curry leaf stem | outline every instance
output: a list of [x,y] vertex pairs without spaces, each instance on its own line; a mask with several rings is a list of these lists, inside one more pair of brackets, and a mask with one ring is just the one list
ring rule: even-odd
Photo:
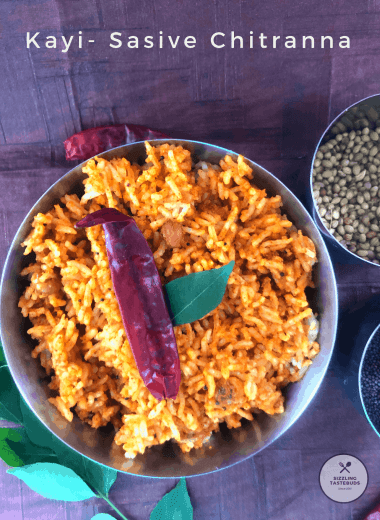
[[119,510],[108,498],[108,497],[99,491],[97,491],[98,495],[98,497],[103,499],[118,513],[123,520],[128,520]]

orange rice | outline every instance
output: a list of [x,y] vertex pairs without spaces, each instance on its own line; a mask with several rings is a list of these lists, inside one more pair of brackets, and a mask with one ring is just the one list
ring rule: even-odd
[[[229,428],[240,427],[242,418],[254,420],[253,414],[260,410],[272,415],[284,412],[284,398],[280,389],[290,382],[299,380],[320,348],[315,340],[317,325],[305,294],[305,287],[313,287],[312,268],[317,259],[314,244],[281,213],[281,196],[270,197],[251,183],[252,171],[241,155],[235,162],[228,154],[217,166],[203,162],[193,165],[190,152],[180,146],[166,144],[155,147],[146,142],[147,159],[144,166],[132,164],[125,158],[89,160],[83,170],[89,177],[84,181],[85,193],[81,200],[75,195],[66,195],[46,214],[38,214],[34,219],[32,231],[24,243],[26,255],[34,251],[37,259],[20,273],[30,278],[30,283],[19,302],[24,318],[28,316],[34,326],[27,331],[38,343],[32,352],[51,377],[51,401],[69,422],[75,413],[94,428],[112,423],[116,429],[115,442],[123,447],[128,458],[152,446],[174,438],[184,452],[201,447],[224,420]],[[235,265],[222,303],[200,321],[174,328],[180,357],[182,378],[179,394],[175,400],[157,401],[145,387],[136,367],[124,329],[112,285],[102,226],[76,231],[74,223],[102,207],[113,207],[125,213],[131,212],[152,250],[163,283],[190,273],[219,267],[235,259]],[[178,234],[173,242],[169,241],[171,228]]]

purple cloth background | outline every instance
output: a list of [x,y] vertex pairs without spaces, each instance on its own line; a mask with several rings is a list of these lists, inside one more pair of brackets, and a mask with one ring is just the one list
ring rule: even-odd
[[[140,2],[117,0],[1,0],[0,5],[0,263],[2,267],[11,239],[29,208],[46,189],[72,166],[65,162],[62,141],[75,132],[98,125],[125,122],[147,125],[174,137],[201,140],[221,145],[248,156],[274,173],[305,202],[312,153],[327,124],[347,106],[380,90],[380,0],[268,0],[264,2],[241,0],[184,0],[180,2],[144,0]],[[358,362],[364,343],[380,319],[380,270],[377,266],[348,265],[346,256],[332,254],[339,287],[341,321],[334,357],[321,389],[299,421],[269,448],[244,463],[211,475],[187,479],[196,519],[249,520],[360,520],[380,499],[380,441],[362,415],[356,384]],[[6,474],[6,465],[0,462],[0,520],[86,520],[98,512],[113,512],[104,502],[96,499],[78,503],[64,503],[43,499],[14,477]],[[370,484],[363,496],[351,504],[337,504],[324,497],[317,480],[322,464],[331,456],[345,452],[359,457],[367,466]],[[129,520],[146,520],[158,500],[175,485],[175,480],[152,480],[120,474],[109,495]],[[122,31],[125,42],[127,35],[157,35],[161,29],[165,35],[195,36],[198,43],[194,49],[165,47],[148,49],[109,48],[109,32]],[[40,37],[77,35],[81,29],[85,39],[96,39],[79,50],[77,45],[64,54],[60,49],[26,48],[25,32],[40,31]],[[232,30],[245,37],[244,49],[212,49],[209,35],[220,30],[228,35]],[[267,35],[296,36],[297,48],[260,49],[257,38],[261,31]],[[301,35],[314,35],[317,43],[315,49],[301,49]],[[334,49],[320,49],[319,36],[329,34],[334,37]],[[342,34],[351,37],[351,49],[340,49],[337,44]],[[248,49],[249,30],[254,32],[255,48]]]

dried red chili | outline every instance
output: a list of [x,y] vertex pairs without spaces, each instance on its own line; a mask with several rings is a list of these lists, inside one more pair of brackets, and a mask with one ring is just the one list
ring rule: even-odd
[[80,132],[73,135],[64,142],[67,160],[79,160],[83,161],[112,148],[126,144],[146,140],[168,138],[166,134],[150,129],[144,126],[131,124],[118,124],[116,125],[102,126],[89,129]]
[[380,505],[379,505],[369,513],[363,520],[380,520]]
[[173,328],[166,305],[159,275],[151,249],[132,217],[127,216],[112,208],[105,208],[88,215],[76,224],[77,228],[90,227],[101,224],[104,229],[107,252],[114,290],[117,299],[125,330],[140,374],[146,386],[153,396],[160,400],[164,398],[175,398],[178,393],[181,375],[179,357]]

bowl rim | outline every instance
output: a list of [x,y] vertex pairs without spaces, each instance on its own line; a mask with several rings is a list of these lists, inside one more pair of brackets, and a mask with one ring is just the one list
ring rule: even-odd
[[359,393],[362,406],[367,420],[377,435],[380,437],[380,431],[377,430],[369,416],[366,406],[362,391],[362,383],[363,369],[365,358],[370,347],[372,341],[375,336],[380,330],[380,322],[375,328],[367,341],[363,351],[359,367],[358,376],[358,381]]
[[[250,163],[264,171],[285,189],[299,204],[310,219],[310,223],[314,228],[315,233],[320,237],[320,247],[323,251],[332,280],[332,286],[330,295],[335,312],[333,318],[333,332],[330,351],[325,356],[325,366],[318,377],[318,381],[311,391],[305,403],[298,409],[285,429],[277,431],[269,441],[265,441],[263,445],[259,445],[254,452],[245,455],[239,460],[222,467],[218,467],[201,473],[197,473],[184,476],[187,478],[206,475],[229,468],[247,460],[260,452],[274,442],[292,427],[308,407],[318,391],[324,379],[330,364],[336,341],[339,309],[338,292],[335,273],[330,254],[318,226],[304,205],[293,192],[277,177],[262,166],[244,155]],[[2,300],[5,272],[15,243],[21,228],[25,225],[28,220],[34,217],[33,209],[46,197],[47,193],[59,184],[75,170],[80,169],[90,160],[96,157],[100,158],[131,145],[144,145],[145,141],[155,144],[172,142],[172,144],[190,143],[188,145],[201,145],[207,147],[211,147],[218,152],[225,154],[230,154],[235,158],[241,154],[220,146],[200,141],[171,138],[161,138],[128,143],[109,149],[79,163],[72,168],[50,186],[38,199],[29,210],[19,226],[9,247],[2,273],[0,287],[0,316],[1,314]],[[14,371],[9,363],[5,347],[6,343],[1,322],[0,323],[0,335],[4,348],[4,353],[11,376],[21,395],[33,413],[51,433],[57,437],[71,449],[102,466],[113,468],[92,458],[73,447],[49,428],[39,417],[31,405],[27,396],[24,392],[20,383],[14,375]],[[147,475],[131,473],[125,470],[118,470],[120,472],[135,476],[149,478],[178,478],[178,475],[168,476]]]
[[346,108],[335,117],[322,134],[315,148],[310,167],[309,183],[311,197],[313,205],[313,213],[312,217],[314,220],[318,229],[323,236],[332,240],[341,250],[350,255],[358,262],[361,261],[372,266],[380,267],[380,264],[376,264],[366,259],[361,257],[350,251],[341,244],[323,224],[314,195],[313,188],[313,167],[316,155],[323,140],[328,133],[337,122],[350,110],[356,106],[370,99],[378,97],[379,101],[379,107],[380,105],[380,92],[366,97],[352,104]]

